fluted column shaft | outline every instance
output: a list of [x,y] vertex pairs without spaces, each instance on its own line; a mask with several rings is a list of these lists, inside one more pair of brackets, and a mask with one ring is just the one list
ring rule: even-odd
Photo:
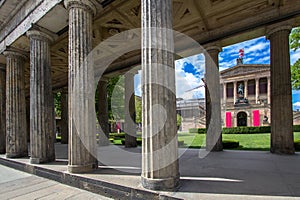
[[227,83],[223,83],[223,103],[225,104],[227,100]]
[[98,118],[101,129],[100,128],[99,142],[99,146],[105,146],[109,145],[109,131],[108,112],[108,107],[107,88],[107,81],[109,81],[105,78],[103,77],[99,80],[98,87],[98,112],[99,110]]
[[179,181],[178,149],[176,119],[176,105],[174,59],[173,55],[174,49],[174,42],[173,33],[165,29],[172,29],[172,0],[142,0],[142,92],[142,108],[143,112],[142,119],[143,126],[142,135],[143,139],[142,152],[142,185],[148,189],[161,190],[172,190],[178,185]]
[[233,83],[234,86],[233,89],[234,103],[234,105],[237,99],[237,82],[236,81],[234,82]]
[[205,58],[206,66],[205,70],[206,72],[205,76],[206,84],[206,88],[205,92],[206,96],[206,131],[207,129],[206,136],[206,151],[223,151],[222,140],[222,127],[221,112],[220,91],[219,82],[220,84],[219,68],[219,64],[218,55],[222,48],[215,46],[211,46],[206,49]]
[[269,31],[268,36],[269,41],[270,39],[271,57],[271,153],[288,154],[294,154],[295,150],[294,148],[293,127],[292,97],[291,80],[290,61],[289,34],[292,27],[286,26],[282,26],[273,29]]
[[24,73],[25,67],[25,56],[21,53],[14,51],[5,51],[4,54],[6,57],[7,70],[6,71],[6,157],[13,158],[24,157],[28,155],[27,135],[26,116],[26,112],[25,93],[24,89],[25,81]]
[[134,84],[134,73],[128,72],[125,75],[125,123],[125,147],[135,147],[137,146],[136,137],[135,118],[135,103]]
[[63,88],[63,90],[61,92],[61,143],[64,144],[68,144],[68,110],[68,90],[67,88]]
[[245,80],[244,83],[244,98],[247,99],[248,97],[248,80]]
[[6,145],[6,69],[5,65],[0,64],[0,154],[4,154],[5,153]]
[[267,98],[268,104],[271,104],[271,78],[269,77],[267,77]]
[[260,94],[259,87],[259,78],[257,78],[258,79],[255,79],[256,90],[255,88],[256,95],[256,105],[258,103],[259,99],[259,92]]
[[30,162],[35,164],[49,162],[55,160],[55,152],[54,147],[55,131],[54,100],[52,91],[51,74],[50,52],[49,43],[52,39],[51,37],[44,33],[37,30],[31,30],[26,33],[30,40],[30,153]]
[[72,173],[78,173],[91,171],[98,166],[97,161],[94,156],[96,156],[95,150],[96,142],[95,115],[94,117],[93,115],[95,107],[94,102],[90,99],[92,94],[94,94],[94,74],[90,71],[93,67],[87,57],[92,49],[92,21],[95,8],[93,4],[88,0],[84,1],[76,0],[66,0],[64,1],[69,13],[69,84],[68,88],[69,100],[69,113],[68,111],[69,119],[69,160],[68,171]]

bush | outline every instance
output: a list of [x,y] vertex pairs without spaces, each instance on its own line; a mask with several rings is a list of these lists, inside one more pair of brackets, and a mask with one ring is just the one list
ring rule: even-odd
[[238,148],[239,146],[239,141],[235,140],[223,140],[222,142],[224,150],[225,149],[229,149]]
[[258,127],[237,127],[227,128],[223,128],[222,133],[225,134],[251,134],[266,133],[270,133],[271,131],[271,127],[269,126],[262,126]]
[[294,125],[293,127],[293,131],[296,132],[300,132],[300,125]]
[[294,146],[296,151],[300,151],[300,140],[296,140],[295,142],[294,140]]
[[190,128],[189,131],[189,133],[195,133],[202,134],[206,134],[206,128]]

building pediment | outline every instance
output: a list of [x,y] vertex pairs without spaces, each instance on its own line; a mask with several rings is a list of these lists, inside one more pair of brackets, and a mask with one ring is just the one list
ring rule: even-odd
[[270,70],[270,65],[237,65],[233,67],[222,71],[221,70],[220,75],[224,77],[225,76],[233,76],[241,74],[246,74],[259,72],[263,71],[267,71]]

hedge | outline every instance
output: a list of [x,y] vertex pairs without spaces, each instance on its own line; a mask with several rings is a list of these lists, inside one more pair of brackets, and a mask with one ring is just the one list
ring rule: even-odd
[[238,148],[239,146],[239,141],[235,140],[223,140],[222,143],[224,149],[229,149]]
[[[257,127],[240,127],[224,128],[222,129],[222,133],[225,134],[253,134],[266,133],[270,133],[271,131],[271,127],[269,126],[261,126]],[[206,134],[206,129],[204,128],[190,128],[189,131],[189,133],[195,133],[202,134]],[[296,132],[300,132],[300,125],[294,125],[293,127],[293,131]]]
[[294,146],[296,151],[300,151],[300,140],[296,140],[295,142],[294,140]]

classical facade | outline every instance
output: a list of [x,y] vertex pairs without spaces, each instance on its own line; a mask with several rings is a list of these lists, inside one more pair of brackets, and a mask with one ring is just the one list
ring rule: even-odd
[[[64,118],[69,126],[63,130],[68,131],[68,172],[79,173],[95,170],[98,166],[96,155],[96,137],[93,95],[97,86],[100,97],[100,121],[104,136],[107,135],[107,93],[105,86],[107,78],[126,73],[136,66],[142,64],[143,134],[141,183],[144,187],[153,190],[175,190],[180,180],[177,143],[176,110],[174,59],[193,55],[204,52],[206,60],[207,103],[206,101],[207,150],[222,150],[220,133],[222,125],[221,114],[219,67],[218,55],[222,47],[265,35],[270,41],[271,51],[270,82],[272,90],[270,95],[272,108],[270,117],[272,129],[271,138],[271,153],[294,154],[292,127],[293,122],[291,97],[289,36],[291,29],[300,25],[300,5],[298,1],[256,0],[243,0],[239,1],[219,0],[188,1],[182,0],[37,0],[0,0],[0,52],[1,80],[5,73],[6,85],[1,81],[1,132],[1,139],[5,137],[5,141],[0,142],[2,152],[5,145],[7,158],[24,157],[28,155],[28,138],[27,127],[30,126],[30,162],[36,164],[55,161],[54,138],[53,91],[68,89]],[[128,146],[135,146],[131,129],[132,125],[128,125]],[[132,106],[129,102],[126,120],[131,120]],[[124,98],[131,98],[132,86],[128,86],[128,94]],[[133,83],[132,76],[127,76],[129,85]],[[95,72],[90,65],[93,60],[96,67]],[[182,40],[183,35],[194,40]],[[26,107],[26,97],[31,102]],[[121,38],[113,37],[121,33]],[[30,118],[26,124],[26,115]],[[177,30],[176,34],[169,30]],[[197,48],[195,43],[202,47]]]
[[271,116],[270,115],[271,92],[270,75],[270,65],[256,65],[244,64],[240,63],[240,64],[226,70],[220,71],[221,94],[221,98],[223,125],[225,127],[248,126],[255,126],[270,125]]

